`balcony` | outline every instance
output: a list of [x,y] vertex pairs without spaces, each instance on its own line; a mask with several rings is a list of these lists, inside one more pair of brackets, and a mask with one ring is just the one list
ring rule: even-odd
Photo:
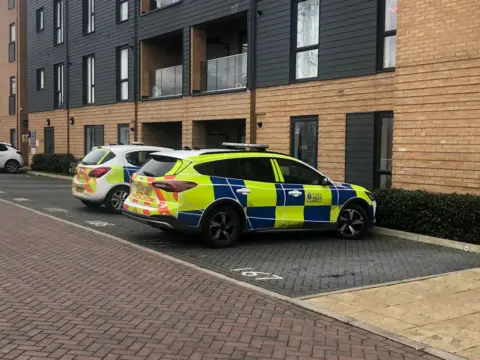
[[204,63],[202,67],[203,67],[206,75],[202,90],[208,92],[246,88],[247,84],[247,64],[248,58],[247,53],[242,53],[240,54],[209,60]]
[[142,0],[142,7],[141,9],[142,13],[146,13],[159,9],[178,3],[182,0]]
[[173,96],[177,96],[182,95],[183,83],[183,67],[184,66],[180,65],[167,68],[159,69],[151,71],[150,76],[150,90],[151,88],[150,98],[159,98]]

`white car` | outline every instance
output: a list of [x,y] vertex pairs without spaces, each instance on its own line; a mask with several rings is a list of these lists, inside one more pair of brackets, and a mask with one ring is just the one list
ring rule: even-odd
[[17,173],[20,169],[24,167],[24,160],[21,152],[11,145],[12,144],[0,142],[0,169],[2,169],[9,173]]
[[124,200],[128,197],[130,190],[130,181],[131,177],[148,159],[151,153],[173,150],[172,149],[160,147],[135,145],[114,145],[112,146],[101,146],[93,148],[81,161],[75,170],[75,175],[72,182],[72,194],[85,205],[91,208],[96,209],[104,205],[111,211],[115,213],[121,213]]

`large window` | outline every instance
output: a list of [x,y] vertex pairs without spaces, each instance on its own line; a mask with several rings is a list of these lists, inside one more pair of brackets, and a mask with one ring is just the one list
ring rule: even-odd
[[60,64],[56,64],[54,67],[54,107],[57,108],[63,108],[64,106],[64,65],[65,64],[61,63]]
[[36,11],[36,26],[37,32],[43,31],[44,29],[44,8],[42,7]]
[[103,146],[104,144],[104,126],[102,125],[92,125],[88,126],[85,126],[85,154],[88,154],[93,147],[98,146]]
[[118,144],[121,145],[129,145],[130,143],[130,128],[128,124],[119,124],[118,127]]
[[318,116],[305,116],[303,117],[293,117],[291,121],[291,156],[305,162],[314,167],[317,167],[318,149]]
[[319,28],[320,0],[294,0],[295,12],[295,18],[294,23],[295,29],[293,59],[295,65],[292,71],[292,77],[296,80],[314,78],[318,76],[318,57],[319,35]]
[[84,71],[84,103],[88,105],[95,103],[95,55],[90,55],[85,57],[83,61]]
[[83,30],[84,34],[94,33],[95,29],[95,0],[83,0]]
[[117,0],[117,22],[122,22],[128,20],[129,14],[129,6],[128,0]]
[[62,44],[64,41],[64,5],[63,0],[56,0],[54,3],[54,43],[55,45]]
[[43,68],[39,69],[37,69],[36,79],[37,85],[37,90],[43,90],[45,85],[45,72]]
[[397,18],[397,14],[398,0],[380,0],[380,9],[383,16],[380,18],[379,29],[379,68],[382,69],[391,69],[395,68],[396,62],[396,40]]
[[13,77],[10,77],[10,87],[9,106],[9,115],[15,115],[16,113],[16,80],[15,76],[11,76]]
[[55,141],[54,136],[54,127],[45,127],[44,130],[44,153],[49,154],[53,154],[55,151],[54,145]]
[[16,55],[16,28],[15,23],[11,23],[9,27],[9,35],[8,54],[9,62],[11,62],[15,61]]
[[381,112],[376,114],[375,125],[375,138],[376,154],[375,158],[376,168],[375,184],[377,188],[391,188],[392,184],[392,164],[393,142],[393,112]]
[[117,49],[117,100],[124,101],[129,99],[129,51],[128,47],[122,47]]
[[11,146],[15,148],[17,147],[16,144],[17,140],[16,142],[16,129],[14,128],[12,129],[10,129],[10,144],[13,145]]

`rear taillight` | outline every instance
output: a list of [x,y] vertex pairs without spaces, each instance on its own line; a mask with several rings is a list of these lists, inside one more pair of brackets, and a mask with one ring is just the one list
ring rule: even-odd
[[199,185],[193,182],[183,181],[158,181],[151,184],[155,188],[168,192],[178,193],[186,191],[198,186]]
[[88,175],[90,177],[99,178],[103,176],[111,170],[111,168],[107,167],[99,167],[101,168],[97,168],[90,171]]

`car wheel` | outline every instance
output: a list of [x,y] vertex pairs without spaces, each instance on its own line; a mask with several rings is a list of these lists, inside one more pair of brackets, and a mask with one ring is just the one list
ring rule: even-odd
[[83,200],[80,201],[86,206],[92,209],[96,209],[95,210],[99,209],[102,205],[101,203],[97,203],[89,201]]
[[114,213],[120,214],[122,211],[124,202],[128,196],[130,189],[125,186],[116,187],[110,191],[106,198],[105,205],[108,210]]
[[16,173],[18,172],[20,167],[18,162],[15,160],[10,160],[5,163],[5,171],[8,173]]
[[345,239],[357,239],[362,237],[365,233],[367,229],[368,225],[368,216],[364,209],[360,206],[356,204],[350,204],[345,206],[342,210],[338,218],[337,225],[337,235]]
[[227,206],[218,206],[210,211],[210,212],[206,218],[203,229],[203,237],[207,244],[216,248],[225,248],[237,241],[241,233],[241,220],[237,211],[231,207]]

